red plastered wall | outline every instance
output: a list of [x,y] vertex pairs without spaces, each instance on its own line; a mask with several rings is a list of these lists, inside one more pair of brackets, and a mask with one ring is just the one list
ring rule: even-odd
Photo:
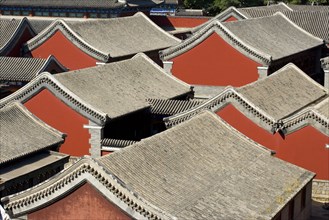
[[325,145],[329,143],[329,137],[323,134],[311,126],[308,126],[300,129],[283,137],[278,133],[272,134],[257,125],[232,105],[230,104],[225,107],[216,113],[232,126],[251,139],[268,148],[275,151],[277,157],[316,173],[316,179],[329,180],[329,149],[325,149]]
[[186,28],[191,27],[195,27],[204,23],[208,21],[211,18],[203,17],[182,17],[176,16],[178,17],[157,16],[150,16],[150,19],[159,26],[162,27],[177,27],[175,28],[184,27]]
[[85,53],[76,46],[70,41],[58,30],[50,39],[46,40],[43,44],[31,51],[31,56],[37,58],[47,58],[51,55],[54,55],[58,61],[71,70],[74,70],[89,67],[96,66],[97,60],[91,57]]
[[226,42],[219,36],[215,33],[214,33],[201,43],[190,50],[172,59],[173,63],[172,73],[180,79],[190,84],[205,85],[210,85],[225,86],[229,85],[236,86],[241,86],[252,82],[258,80],[258,74],[257,67],[261,65],[242,54]]
[[36,211],[28,215],[28,220],[59,220],[57,219],[66,220],[78,219],[81,220],[102,219],[121,220],[125,220],[132,219],[125,213],[119,208],[109,201],[89,183],[86,183],[70,194],[56,202],[42,209]]
[[227,18],[224,22],[237,21],[238,19],[233,16],[231,16]]
[[50,92],[46,88],[29,100],[24,104],[32,113],[49,125],[63,133],[67,134],[64,144],[60,148],[60,152],[68,154],[74,156],[78,156],[89,155],[89,150],[90,146],[89,141],[90,135],[88,129],[83,128],[83,125],[89,125],[89,120],[78,113],[72,109],[62,102]]

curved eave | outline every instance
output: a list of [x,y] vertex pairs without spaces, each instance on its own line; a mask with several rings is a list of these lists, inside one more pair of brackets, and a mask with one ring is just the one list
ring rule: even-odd
[[271,56],[260,51],[245,43],[240,39],[236,36],[222,24],[218,21],[214,21],[209,24],[197,32],[192,36],[188,38],[181,43],[173,47],[160,51],[160,58],[164,61],[166,61],[176,57],[192,49],[199,44],[208,38],[211,34],[216,33],[231,46],[236,49],[242,53],[246,56],[257,62],[267,66],[271,63],[272,58]]
[[129,215],[135,219],[172,219],[173,217],[166,213],[139,197],[127,187],[126,187],[124,183],[102,167],[94,160],[90,158],[82,158],[70,167],[42,183],[25,191],[1,199],[3,200],[4,207],[11,216],[12,217],[18,217],[33,212],[50,205],[63,198],[78,188],[83,184],[87,182],[95,187],[108,200],[112,202]]
[[200,112],[205,109],[211,110],[212,112],[216,112],[221,109],[225,107],[226,105],[231,104],[244,114],[244,115],[250,119],[256,124],[257,124],[269,132],[273,134],[273,125],[275,124],[275,120],[270,116],[253,104],[240,94],[231,87],[227,87],[224,91],[200,105],[183,112],[163,119],[167,127],[171,127],[176,125],[189,119]]
[[308,108],[303,111],[285,119],[280,122],[278,126],[281,131],[286,134],[289,134],[294,132],[304,127],[308,126],[312,126],[323,134],[329,137],[329,119],[321,114],[315,110],[311,108]]
[[61,68],[63,72],[68,72],[66,71],[70,70],[63,65],[52,55],[50,55],[47,59],[45,63],[36,74],[36,76],[37,76],[43,72],[46,71],[46,70],[48,66],[49,65],[53,62]]
[[50,73],[45,72],[41,74],[34,79],[23,87],[12,94],[0,100],[0,108],[2,108],[8,103],[12,101],[18,101],[22,103],[25,103],[35,95],[45,88],[49,90],[53,94],[67,105],[76,111],[90,120],[100,125],[104,125],[108,118],[106,114],[98,110],[73,93],[52,76]]
[[30,51],[32,51],[40,46],[45,42],[51,38],[57,31],[60,31],[67,39],[69,41],[72,43],[85,53],[92,57],[93,58],[100,61],[107,62],[109,59],[110,55],[97,49],[90,45],[85,41],[77,34],[62,20],[55,20],[54,22],[33,38],[28,41],[24,46],[25,52]]
[[29,32],[30,30],[31,35],[36,35],[36,31],[33,29],[28,20],[26,17],[24,17],[19,24],[15,31],[10,38],[5,44],[1,49],[0,47],[0,54],[4,53],[6,53],[2,55],[7,55],[7,52],[11,50],[15,45],[13,42],[22,35],[25,28],[28,28]]

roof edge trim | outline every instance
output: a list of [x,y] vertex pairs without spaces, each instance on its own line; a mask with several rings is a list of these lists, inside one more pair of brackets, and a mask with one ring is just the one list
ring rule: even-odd
[[57,31],[59,31],[72,43],[80,49],[85,53],[96,59],[101,61],[106,62],[109,60],[110,55],[95,48],[86,42],[67,25],[65,21],[58,19],[54,21],[47,27],[37,35],[33,38],[28,41],[24,46],[25,52],[31,51],[35,49],[41,45],[46,41],[52,37]]

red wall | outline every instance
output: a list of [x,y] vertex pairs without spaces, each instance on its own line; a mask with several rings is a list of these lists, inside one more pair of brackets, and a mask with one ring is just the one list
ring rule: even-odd
[[298,130],[283,137],[278,133],[272,134],[257,125],[252,121],[246,117],[231,104],[218,111],[217,114],[239,131],[260,144],[272,150],[276,151],[276,156],[284,160],[309,170],[316,173],[316,179],[320,179],[329,180],[329,149],[325,149],[325,145],[329,143],[329,138],[311,126],[308,126]]
[[204,23],[210,19],[211,18],[203,17],[180,17],[154,16],[150,16],[150,19],[159,26],[162,27],[177,27],[175,28],[182,27],[187,27],[185,28],[191,27],[195,27]]
[[74,70],[89,67],[96,66],[97,60],[91,57],[82,51],[66,38],[60,31],[56,31],[56,32],[50,39],[46,40],[43,44],[31,51],[32,57],[41,58],[47,58],[51,55],[54,55],[58,61],[71,70]]
[[62,199],[44,208],[27,215],[29,220],[55,220],[62,219],[60,220],[68,219],[66,220],[77,219],[81,220],[83,219],[87,220],[96,219],[100,220],[102,219],[121,220],[132,219],[119,208],[110,202],[89,183],[86,183],[80,187],[76,190]]
[[88,129],[83,128],[83,125],[89,125],[89,120],[79,114],[62,102],[46,89],[44,89],[24,104],[32,113],[52,127],[68,135],[65,140],[64,144],[60,148],[60,152],[68,154],[74,156],[78,156],[89,155],[89,150],[90,146],[89,141],[90,135]]
[[201,43],[190,50],[172,59],[173,63],[172,73],[180,79],[190,84],[226,86],[228,85],[237,86],[241,86],[257,80],[258,78],[257,66],[261,66],[259,64],[248,58],[232,47],[219,36],[215,33],[214,33]]
[[23,30],[23,32],[20,38],[16,41],[15,45],[9,52],[6,56],[16,57],[20,57],[21,55],[21,51],[23,44],[24,44],[33,37],[34,37],[34,34],[33,36],[27,27]]
[[238,19],[233,16],[231,16],[227,18],[224,22],[237,21]]

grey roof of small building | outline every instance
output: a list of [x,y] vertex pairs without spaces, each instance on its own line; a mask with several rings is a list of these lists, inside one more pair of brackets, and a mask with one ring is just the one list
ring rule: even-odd
[[204,101],[196,100],[178,100],[158,99],[148,99],[148,103],[149,102],[151,106],[150,110],[152,114],[171,115],[179,113],[196,106],[200,105]]
[[98,161],[114,175],[120,179],[129,189],[143,199],[167,213],[181,219],[271,219],[313,178],[315,174],[271,156],[270,152],[254,142],[249,140],[223,121],[215,114],[208,112],[204,112],[181,124],[114,153],[101,157]]
[[163,3],[165,1],[163,0],[125,0],[128,6],[131,7],[154,7]]
[[[58,63],[56,64],[60,65],[56,59],[52,56],[51,55],[48,59],[36,58],[14,57],[0,57],[0,81],[15,81],[26,82],[30,81],[34,78],[39,74],[47,69],[48,66],[53,64],[54,63]],[[68,70],[66,68],[62,66],[63,70],[64,71]]]
[[98,66],[54,75],[57,80],[77,96],[96,109],[106,114],[110,118],[115,118],[150,106],[146,99],[169,99],[185,95],[191,92],[190,86],[182,81],[168,74],[144,54],[137,54],[131,59]]
[[32,153],[42,150],[47,149],[55,145],[59,145],[63,143],[65,135],[54,129],[50,127],[31,113],[22,105],[16,102],[13,102],[4,107],[0,109],[0,128],[1,132],[0,145],[0,164],[7,162]]
[[0,1],[0,7],[3,6],[29,7],[37,7],[58,8],[106,8],[104,9],[113,8],[118,8],[122,7],[126,4],[121,2],[123,1],[113,0],[4,0]]
[[327,11],[288,11],[284,12],[284,15],[288,17],[289,19],[302,28],[317,37],[326,40],[329,44],[329,10]]
[[[0,55],[6,55],[7,51],[11,48],[15,46],[15,40],[17,36],[24,28],[25,27],[30,27],[30,25],[26,18],[22,18],[24,19],[0,19]],[[30,31],[34,34],[34,29]]]
[[260,109],[265,112],[276,120],[284,118],[302,109],[326,96],[329,92],[327,90],[304,73],[299,68],[292,64],[288,64],[273,74],[263,79],[239,88],[237,90],[240,94]]
[[105,138],[101,140],[101,144],[102,146],[119,147],[119,148],[128,146],[138,142],[139,141],[127,140],[113,139],[109,138]]
[[274,61],[315,47],[323,44],[323,41],[306,32],[285,18],[282,14],[279,13],[273,16],[260,18],[241,20],[243,21],[228,22],[222,24],[238,38],[255,49],[271,56]]

